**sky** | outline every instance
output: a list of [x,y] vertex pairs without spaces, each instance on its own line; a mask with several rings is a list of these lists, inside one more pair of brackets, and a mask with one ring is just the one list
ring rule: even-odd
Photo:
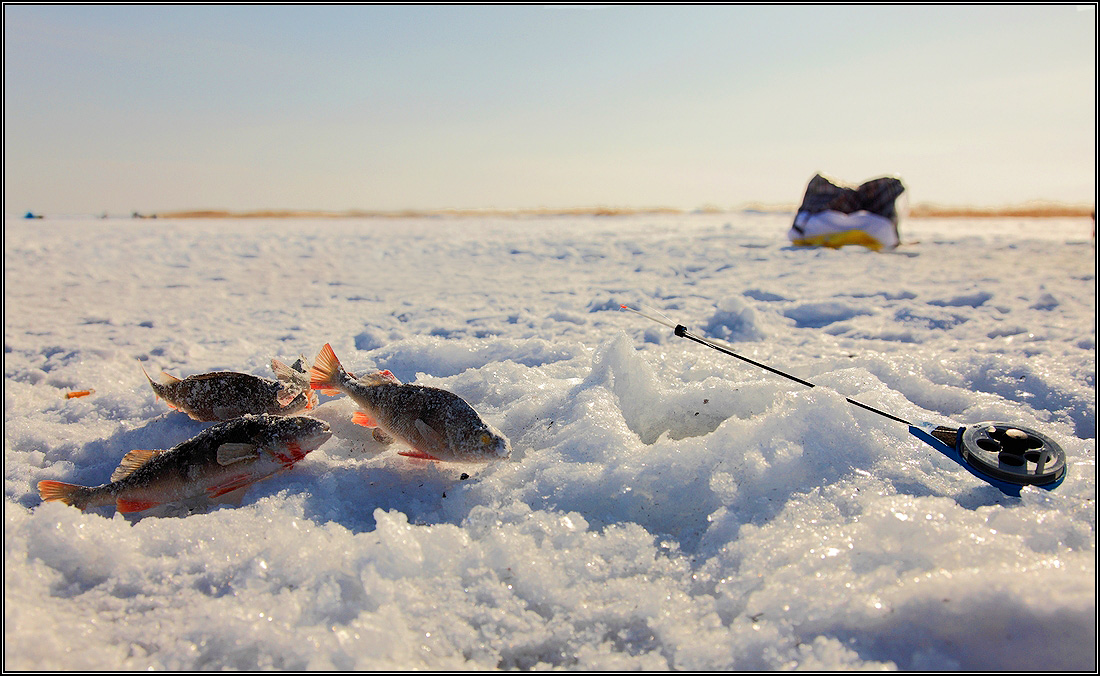
[[4,110],[5,214],[120,214],[195,209],[346,209],[547,208],[594,206],[694,208],[796,203],[816,171],[852,184],[891,173],[904,179],[910,203],[991,206],[1042,200],[1094,205],[1096,190],[1096,14],[1094,5],[990,6],[184,6],[4,5]]

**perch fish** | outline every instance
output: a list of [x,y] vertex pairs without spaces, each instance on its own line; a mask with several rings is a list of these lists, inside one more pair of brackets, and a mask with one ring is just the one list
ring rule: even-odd
[[293,364],[289,366],[274,357],[271,361],[271,367],[278,380],[286,384],[288,388],[296,388],[307,393],[310,409],[318,405],[317,395],[310,389],[309,372],[311,366],[308,360],[303,354]]
[[384,371],[356,379],[345,372],[330,345],[325,344],[311,369],[311,387],[316,390],[334,389],[344,392],[364,410],[353,415],[353,422],[368,427],[381,429],[386,435],[398,439],[412,447],[411,451],[401,451],[401,455],[423,459],[456,462],[484,462],[507,458],[511,452],[509,441],[484,421],[470,405],[459,396],[437,388],[399,383],[396,378]]
[[39,494],[44,501],[58,500],[81,509],[113,505],[121,513],[139,512],[163,505],[181,505],[197,508],[220,502],[239,504],[249,486],[295,464],[330,438],[331,432],[327,423],[307,416],[283,417],[263,414],[258,416],[249,415],[212,426],[189,440],[167,450],[133,450],[126,454],[106,485],[88,487],[51,480],[38,482]]
[[[277,359],[272,359],[271,367],[280,381],[307,391],[311,391],[310,374],[311,365],[306,357],[300,355],[293,365],[289,366]],[[346,372],[349,377],[367,385],[371,385],[384,383],[401,384],[400,380],[389,370],[377,370],[358,377],[354,373]],[[319,392],[331,396],[336,396],[340,394],[340,390],[333,388],[321,388]],[[314,406],[317,400],[314,398]]]
[[[318,398],[316,393],[311,390],[309,372],[311,365],[305,355],[301,355],[290,367],[273,357],[271,366],[277,377],[281,381],[308,391],[313,408],[318,405]],[[353,373],[347,373],[350,377],[366,384],[379,384],[385,382],[396,384],[400,384],[400,380],[389,370],[369,372],[358,379]],[[374,428],[371,433],[375,441],[384,444],[392,443],[394,439],[386,434],[379,428]],[[338,390],[333,388],[321,388],[320,392],[329,396],[336,396],[342,393]]]
[[194,375],[179,379],[166,373],[162,374],[164,382],[156,381],[142,368],[155,394],[166,402],[171,409],[184,412],[196,421],[225,421],[248,414],[292,415],[312,408],[314,395],[293,385],[288,385],[249,374],[223,371]]

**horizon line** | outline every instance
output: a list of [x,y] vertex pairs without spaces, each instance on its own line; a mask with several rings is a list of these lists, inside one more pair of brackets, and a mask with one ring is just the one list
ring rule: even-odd
[[[410,208],[369,210],[356,208],[341,210],[315,209],[272,208],[238,210],[209,208],[168,210],[144,213],[136,210],[129,215],[110,215],[105,211],[96,217],[103,218],[249,219],[270,218],[347,218],[520,217],[675,215],[743,213],[793,214],[798,210],[799,203],[772,203],[750,202],[735,207],[725,208],[714,205],[706,205],[691,209],[661,206],[641,207],[608,206],[604,205],[571,207],[526,207],[512,208],[482,207],[468,208],[454,207],[427,209]],[[962,206],[925,202],[913,205],[899,215],[910,218],[971,217],[981,218],[1018,217],[1046,218],[1095,217],[1095,205],[1041,200],[1031,200],[1022,203],[996,206]],[[29,211],[21,218],[44,218],[42,213]],[[69,217],[82,214],[62,214]],[[10,218],[19,216],[5,215]]]

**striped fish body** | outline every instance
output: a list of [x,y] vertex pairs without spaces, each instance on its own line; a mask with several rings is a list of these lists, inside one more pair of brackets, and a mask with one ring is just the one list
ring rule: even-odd
[[511,450],[508,440],[484,421],[468,403],[456,394],[438,388],[399,383],[394,377],[362,378],[355,379],[345,372],[327,343],[317,358],[311,371],[311,385],[315,390],[335,389],[348,395],[363,410],[352,419],[363,426],[379,428],[388,436],[397,438],[412,447],[413,451],[401,453],[408,456],[441,461],[480,463],[509,457]]
[[239,502],[248,486],[294,465],[332,436],[326,422],[303,416],[274,416],[265,414],[257,416],[249,415],[212,426],[191,439],[165,451],[133,450],[125,456],[107,484],[93,487],[86,487],[54,481],[41,481],[38,485],[43,500],[59,500],[82,509],[113,505],[122,513],[137,512],[163,505],[177,504],[200,506],[222,502]]
[[248,414],[292,415],[308,409],[312,406],[311,394],[299,388],[249,374],[233,372],[213,372],[180,379],[165,374],[167,382],[158,382],[146,375],[154,392],[172,408],[185,413],[198,422],[225,421]]
[[482,462],[509,457],[507,443],[497,432],[487,425],[467,402],[453,393],[438,388],[406,384],[363,385],[356,381],[349,381],[343,390],[387,435],[400,439],[416,450],[434,459],[456,462]]

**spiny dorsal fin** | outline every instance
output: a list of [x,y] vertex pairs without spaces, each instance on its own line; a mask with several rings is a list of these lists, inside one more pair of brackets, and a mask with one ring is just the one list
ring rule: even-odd
[[361,411],[355,411],[352,416],[352,421],[354,424],[369,428],[377,428],[378,424],[373,417]]
[[219,446],[217,450],[217,462],[223,466],[242,461],[255,459],[258,454],[258,449],[256,445],[245,443],[226,443]]
[[381,370],[366,374],[358,378],[357,383],[368,385],[393,384],[401,384],[400,380],[396,378],[392,372],[388,370]]
[[141,467],[162,451],[158,450],[139,450],[135,449],[127,453],[123,458],[118,466],[111,475],[110,479],[111,483],[125,478]]

